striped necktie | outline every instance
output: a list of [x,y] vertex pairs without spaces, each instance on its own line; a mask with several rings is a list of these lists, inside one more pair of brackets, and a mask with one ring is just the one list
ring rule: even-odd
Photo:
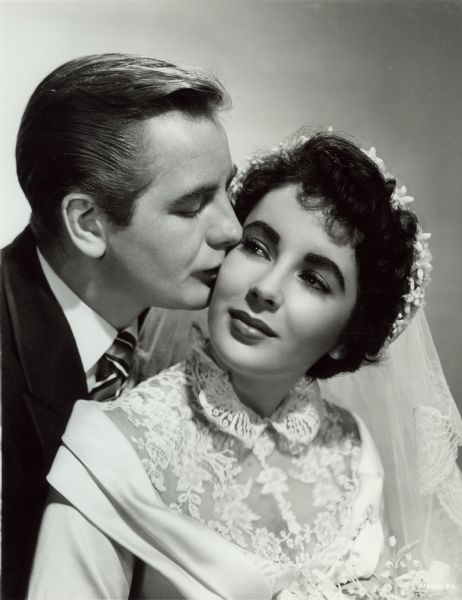
[[118,397],[122,391],[130,373],[133,360],[133,352],[137,341],[133,334],[125,330],[121,330],[112,345],[108,350],[101,358],[98,363],[96,375],[96,382],[90,393],[92,399],[98,401],[107,401],[112,400]]

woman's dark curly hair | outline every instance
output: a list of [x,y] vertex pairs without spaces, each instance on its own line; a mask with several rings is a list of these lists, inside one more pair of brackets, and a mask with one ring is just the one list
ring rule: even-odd
[[401,310],[413,259],[413,245],[418,223],[416,217],[411,211],[392,208],[391,199],[396,183],[393,179],[386,180],[374,162],[352,142],[336,134],[319,133],[309,138],[301,137],[296,141],[251,161],[250,167],[239,181],[234,194],[236,212],[241,224],[264,195],[274,188],[289,184],[299,185],[298,202],[308,210],[322,210],[325,218],[325,229],[332,238],[342,243],[347,240],[354,246],[358,269],[358,298],[350,318],[339,340],[345,351],[344,358],[334,359],[327,354],[314,364],[307,374],[317,378],[328,378],[338,373],[355,371],[363,363],[377,362],[380,352],[391,332],[393,324]]

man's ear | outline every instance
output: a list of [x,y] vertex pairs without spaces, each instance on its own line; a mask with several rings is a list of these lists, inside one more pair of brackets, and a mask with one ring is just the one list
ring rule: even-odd
[[63,199],[61,205],[61,211],[64,222],[69,235],[74,245],[85,255],[92,258],[99,258],[104,255],[106,248],[106,234],[103,220],[101,217],[101,213],[91,196],[79,193],[69,193]]
[[331,350],[328,354],[331,358],[335,360],[339,360],[343,359],[346,355],[347,351],[345,344],[339,344]]

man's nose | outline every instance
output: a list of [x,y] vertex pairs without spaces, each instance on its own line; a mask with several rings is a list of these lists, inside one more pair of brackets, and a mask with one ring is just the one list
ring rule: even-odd
[[242,228],[235,214],[232,206],[228,199],[226,198],[219,210],[214,215],[214,220],[210,225],[207,237],[208,244],[215,248],[225,249],[237,245],[241,239],[242,235]]

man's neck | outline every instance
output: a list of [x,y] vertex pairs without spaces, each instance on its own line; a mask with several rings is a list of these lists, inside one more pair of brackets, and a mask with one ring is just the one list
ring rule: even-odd
[[56,254],[41,248],[40,250],[48,263],[56,274],[69,288],[82,301],[105,320],[117,329],[125,328],[132,323],[142,311],[143,307],[134,305],[133,298],[122,297],[120,290],[108,284],[97,260],[80,255],[66,254]]

